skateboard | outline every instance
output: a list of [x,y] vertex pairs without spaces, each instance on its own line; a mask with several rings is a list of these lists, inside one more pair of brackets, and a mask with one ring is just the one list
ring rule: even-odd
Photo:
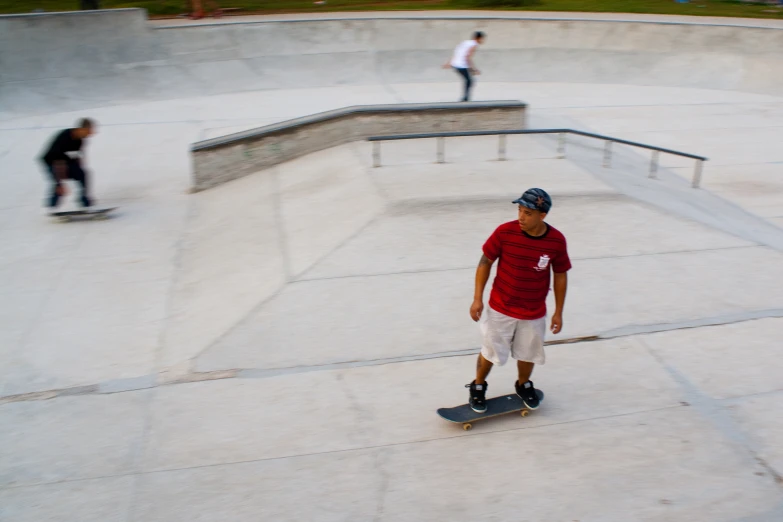
[[[472,410],[468,404],[464,404],[459,406],[448,408],[441,408],[437,410],[438,415],[448,421],[455,423],[461,423],[465,431],[472,429],[472,423],[478,420],[494,417],[505,414],[519,411],[522,417],[525,417],[532,411],[527,408],[520,397],[516,393],[492,398],[487,401],[487,410],[482,413],[478,413]],[[543,402],[544,394],[541,390],[536,390],[539,400]]]
[[118,208],[119,207],[112,207],[110,208],[95,209],[57,212],[50,213],[50,216],[61,222],[68,222],[74,220],[97,219],[108,219],[109,213]]

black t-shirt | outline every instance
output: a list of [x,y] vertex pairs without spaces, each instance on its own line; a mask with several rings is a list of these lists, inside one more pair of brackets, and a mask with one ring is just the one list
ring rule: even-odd
[[51,165],[54,161],[61,160],[65,160],[69,159],[65,152],[80,151],[82,146],[82,139],[73,137],[72,134],[73,129],[65,129],[57,134],[46,152],[41,158],[46,164]]

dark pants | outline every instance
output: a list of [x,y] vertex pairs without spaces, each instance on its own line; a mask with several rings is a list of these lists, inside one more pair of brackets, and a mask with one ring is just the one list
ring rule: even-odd
[[[79,183],[81,192],[80,199],[82,206],[87,207],[91,206],[91,201],[88,195],[89,184],[88,181],[88,175],[82,168],[78,161],[74,160],[67,160],[67,179],[71,179]],[[47,165],[48,170],[51,177],[52,185],[47,203],[49,207],[53,208],[57,206],[60,197],[57,193],[57,187],[61,184],[55,173],[54,165]]]
[[470,90],[472,86],[472,79],[470,71],[468,68],[460,68],[454,67],[455,71],[459,74],[464,78],[464,95],[462,101],[468,101],[470,94]]

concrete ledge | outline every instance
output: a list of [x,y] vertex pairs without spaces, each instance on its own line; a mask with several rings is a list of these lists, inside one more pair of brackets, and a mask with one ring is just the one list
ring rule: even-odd
[[386,134],[461,131],[506,130],[525,128],[527,104],[517,101],[487,101],[483,102],[403,104],[356,106],[330,111],[195,143],[191,147],[193,166],[193,191],[200,191],[310,153],[377,135]]

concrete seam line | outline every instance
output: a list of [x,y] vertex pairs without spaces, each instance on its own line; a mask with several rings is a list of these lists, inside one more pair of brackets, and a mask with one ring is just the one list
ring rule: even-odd
[[[107,391],[100,391],[112,388],[112,381],[89,385],[0,396],[0,405],[16,402],[39,401],[77,395],[104,395],[158,388],[164,386],[230,379],[260,379],[284,375],[384,365],[452,357],[470,356],[478,353],[479,347],[460,350],[359,361],[347,361],[318,365],[266,369],[256,368],[237,368],[196,372],[192,372],[170,381],[158,382],[154,386],[142,385],[138,387]],[[577,344],[648,335],[672,331],[719,326],[772,318],[783,318],[783,309],[772,309],[741,314],[703,318],[681,323],[664,323],[622,327],[601,334],[546,341],[545,346],[554,346],[568,344]],[[149,375],[136,378],[140,382],[146,382]]]

